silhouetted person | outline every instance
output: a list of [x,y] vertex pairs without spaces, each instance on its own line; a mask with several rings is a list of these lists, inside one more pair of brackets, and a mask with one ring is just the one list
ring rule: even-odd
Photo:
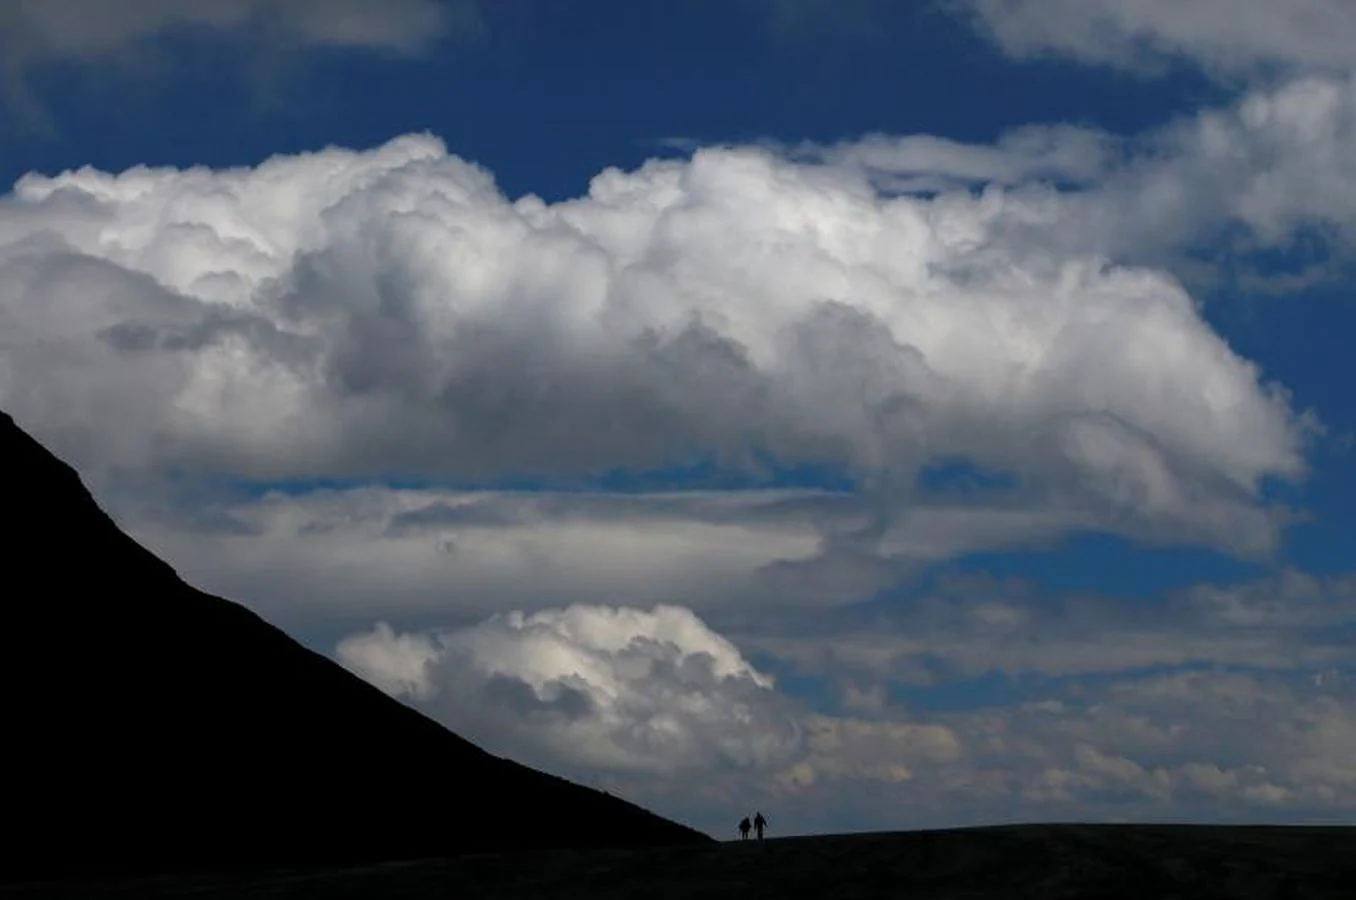
[[751,826],[749,818],[746,815],[739,823],[738,828],[741,835],[741,839],[746,840],[748,839]]
[[757,812],[754,819],[753,824],[758,840],[762,840],[767,823],[761,812]]

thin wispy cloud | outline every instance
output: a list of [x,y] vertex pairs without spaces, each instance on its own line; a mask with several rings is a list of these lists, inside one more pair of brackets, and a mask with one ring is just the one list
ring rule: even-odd
[[[93,77],[93,69],[143,71],[156,59],[166,40],[199,41],[237,47],[240,58],[280,62],[299,54],[343,51],[381,54],[406,59],[424,56],[444,41],[482,36],[486,25],[478,0],[385,0],[376,4],[360,0],[130,0],[108,4],[95,0],[8,0],[0,6],[0,62],[3,66],[10,124],[55,133],[62,127],[34,85],[34,77],[56,68]],[[153,71],[152,88],[177,75],[172,68]]]
[[1344,73],[1356,68],[1356,55],[1351,38],[1356,32],[1356,9],[1342,0],[1273,0],[1269,2],[1210,0],[1181,3],[1158,0],[949,0],[948,7],[967,13],[998,46],[1018,59],[1060,58],[1113,67],[1148,76],[1162,75],[1171,63],[1197,66],[1211,76],[1237,83],[1239,79],[1273,76],[1278,72]]

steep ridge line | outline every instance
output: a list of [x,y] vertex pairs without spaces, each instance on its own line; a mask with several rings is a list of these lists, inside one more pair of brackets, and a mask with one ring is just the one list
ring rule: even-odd
[[0,880],[71,875],[230,869],[259,865],[341,864],[523,848],[660,846],[710,842],[710,837],[605,794],[491,755],[304,646],[244,607],[187,585],[170,566],[121,531],[96,502],[76,473],[0,412],[0,463],[9,483],[3,508],[8,522],[0,586],[7,628],[0,660],[0,694],[5,716],[6,787],[2,806],[11,837],[0,843]]

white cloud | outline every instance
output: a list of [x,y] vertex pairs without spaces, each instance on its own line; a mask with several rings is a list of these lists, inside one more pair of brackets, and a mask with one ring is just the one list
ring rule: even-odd
[[344,640],[338,647],[340,660],[379,689],[398,698],[407,696],[416,701],[430,700],[437,692],[429,669],[438,662],[440,650],[432,638],[424,634],[396,634],[388,623],[379,622],[371,633],[352,636]]
[[[1351,77],[1292,79],[1274,88],[1249,92],[1227,108],[1203,111],[1176,121],[1147,137],[1139,155],[1107,179],[1101,198],[1085,201],[1080,221],[1105,236],[1119,232],[1121,246],[1151,247],[1162,252],[1212,236],[1226,225],[1243,226],[1252,245],[1284,248],[1305,225],[1327,230],[1339,250],[1349,254],[1356,239],[1356,165],[1351,161],[1356,147],[1356,82]],[[1126,223],[1113,223],[1106,214],[1117,203],[1127,218]]]
[[[882,190],[946,192],[937,209],[955,209],[946,220],[977,248],[975,254],[1001,266],[1002,254],[1106,258],[1125,263],[1163,267],[1208,288],[1217,283],[1222,265],[1242,268],[1241,281],[1250,288],[1305,286],[1351,263],[1356,247],[1356,77],[1318,75],[1291,78],[1244,93],[1223,107],[1202,109],[1131,137],[1071,125],[1023,127],[988,145],[970,145],[924,136],[875,136],[842,145],[791,147],[797,156],[843,166],[862,173]],[[1319,253],[1306,270],[1294,272],[1270,259],[1264,270],[1251,260],[1258,250],[1293,250],[1304,242]]]
[[651,610],[576,605],[562,609],[498,615],[465,629],[424,635],[398,635],[387,625],[344,639],[336,649],[339,660],[372,683],[398,697],[410,696],[456,731],[492,750],[560,768],[665,775],[686,771],[769,766],[798,753],[802,735],[786,701],[776,693],[772,680],[752,667],[734,646],[683,607],[657,606]]
[[850,164],[793,162],[761,149],[729,148],[597,176],[587,196],[556,204],[502,198],[487,173],[452,156],[431,136],[407,136],[365,153],[331,149],[226,171],[137,168],[116,176],[91,170],[23,178],[0,207],[0,404],[85,469],[169,467],[258,478],[452,476],[462,481],[529,474],[568,477],[615,468],[666,466],[690,452],[713,452],[740,466],[752,451],[855,468],[866,476],[878,517],[864,539],[880,539],[905,507],[913,472],[929,461],[960,457],[1022,477],[1024,507],[1111,528],[1262,552],[1273,544],[1277,522],[1256,501],[1263,478],[1302,476],[1302,425],[1280,395],[1208,328],[1177,281],[1157,270],[1105,266],[1098,256],[1028,244],[1004,231],[1001,221],[1043,215],[1041,203],[1020,195],[884,197]]
[[982,31],[1013,57],[1024,59],[1053,55],[1147,73],[1162,72],[1166,63],[1186,59],[1218,78],[1258,74],[1268,68],[1350,71],[1356,67],[1356,9],[1346,0],[1123,0],[956,0],[950,5],[972,16]]

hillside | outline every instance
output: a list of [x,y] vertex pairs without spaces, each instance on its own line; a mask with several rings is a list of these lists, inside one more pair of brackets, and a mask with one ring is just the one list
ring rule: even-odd
[[262,864],[341,864],[515,848],[638,846],[705,843],[711,839],[618,799],[493,756],[369,685],[235,603],[198,591],[120,530],[95,502],[75,473],[0,413],[0,461],[6,481],[4,571],[5,650],[0,655],[0,698],[5,718],[4,842],[0,842],[0,880],[54,873],[163,871]]
[[[332,900],[343,898],[404,898],[484,897],[499,900],[606,900],[639,897],[655,900],[698,897],[720,900],[773,896],[779,900],[882,898],[917,900],[1146,900],[1348,900],[1356,883],[1356,828],[1316,828],[1110,825],[1032,825],[925,832],[844,835],[667,848],[540,852],[523,859],[490,854],[443,861],[341,870],[280,872],[254,878],[174,879],[26,890],[24,900]],[[18,896],[0,889],[0,900]]]

